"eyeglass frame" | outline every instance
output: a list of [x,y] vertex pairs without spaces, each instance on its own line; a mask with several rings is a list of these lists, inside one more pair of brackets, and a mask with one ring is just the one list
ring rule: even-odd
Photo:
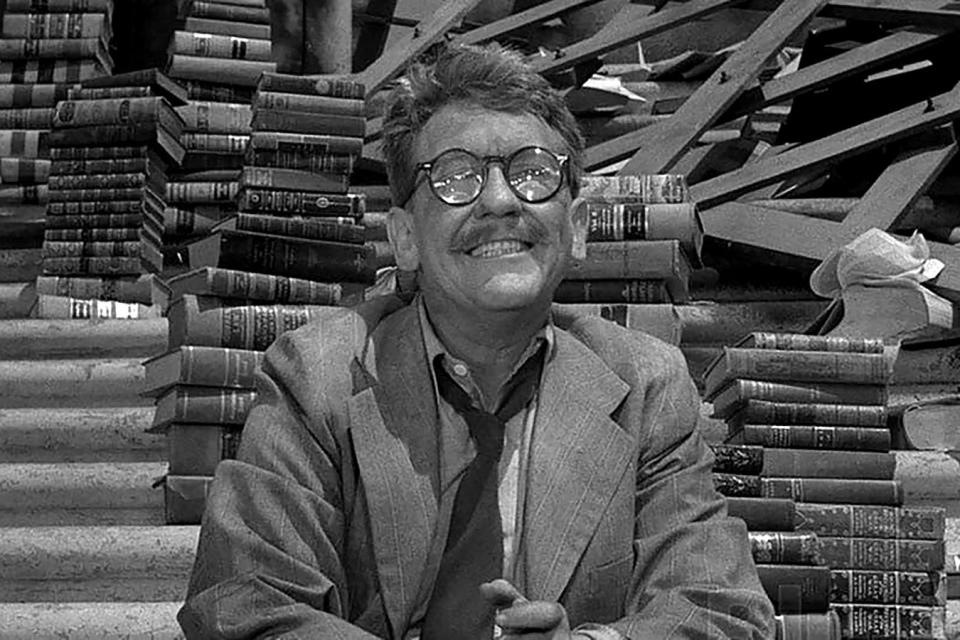
[[[430,190],[435,198],[446,205],[456,207],[467,206],[474,203],[481,195],[486,184],[490,164],[496,162],[500,164],[509,189],[515,195],[523,202],[530,204],[537,204],[545,202],[559,193],[565,182],[569,183],[569,154],[559,154],[538,145],[529,145],[515,150],[507,155],[492,155],[480,156],[470,150],[458,147],[447,149],[441,152],[431,160],[419,163],[414,168],[415,181],[408,195],[403,204],[406,205],[424,180],[421,176],[426,175]],[[429,179],[430,172],[438,159],[442,156],[453,151],[463,152],[478,159],[481,163],[480,184],[476,194],[469,201],[461,203],[449,203],[437,194],[433,181]],[[535,200],[528,200],[517,191],[509,180],[506,171],[509,164],[516,155],[531,149],[542,151],[550,155],[558,162],[560,173],[560,179],[555,190],[545,197]]]

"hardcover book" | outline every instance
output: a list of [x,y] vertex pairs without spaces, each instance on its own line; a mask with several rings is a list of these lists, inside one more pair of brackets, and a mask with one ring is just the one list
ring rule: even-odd
[[660,304],[673,302],[666,281],[661,279],[647,280],[638,279],[628,280],[576,280],[566,279],[561,282],[554,294],[554,301],[558,303],[609,303],[632,304]]
[[218,463],[222,460],[235,458],[241,440],[242,426],[238,425],[214,424],[172,423],[165,428],[169,466],[169,474],[196,476],[214,474]]
[[567,279],[582,280],[599,280],[622,279],[627,280],[646,279],[651,280],[660,279],[665,281],[674,301],[683,302],[689,299],[689,278],[691,267],[677,240],[658,240],[656,241],[604,242],[587,243],[587,254],[584,260],[570,260],[565,276]]
[[352,222],[342,222],[319,218],[304,218],[245,213],[241,213],[218,223],[212,231],[222,230],[244,231],[309,240],[323,240],[344,243],[363,245],[365,240],[365,230],[363,226]]
[[759,446],[771,448],[784,448],[881,452],[890,451],[892,444],[892,437],[890,429],[883,427],[858,427],[827,425],[780,425],[746,424],[733,431],[725,441],[726,444]]
[[155,396],[175,385],[181,384],[193,387],[212,387],[224,389],[253,389],[255,385],[255,374],[262,362],[262,352],[258,351],[202,346],[180,346],[173,350],[146,360],[143,364],[145,377],[143,396]]
[[800,502],[809,502],[839,504],[878,505],[900,506],[903,502],[903,491],[899,482],[891,480],[874,480],[819,478],[773,478],[736,474],[712,473],[713,481],[718,492],[728,497],[752,497],[785,498]]
[[758,564],[757,571],[761,584],[774,606],[775,612],[779,614],[795,614],[821,612],[827,611],[829,606],[830,584],[831,575],[828,567],[818,566]]
[[266,71],[272,71],[276,69],[276,63],[271,61],[216,58],[181,54],[177,53],[170,56],[170,61],[166,71],[172,78],[208,82],[233,84],[243,87],[256,87],[260,74]]
[[256,38],[239,37],[235,34],[225,35],[183,30],[176,30],[170,45],[170,53],[213,58],[265,61],[271,61],[271,42],[269,38],[262,39]]
[[318,282],[304,279],[212,267],[203,267],[176,276],[167,281],[172,301],[188,294],[214,296],[228,300],[268,303],[334,306],[348,299],[362,295],[363,285]]
[[741,408],[749,400],[759,400],[782,403],[807,403],[849,405],[885,405],[888,394],[886,385],[880,384],[865,385],[857,384],[838,384],[827,382],[794,383],[761,381],[739,378],[731,381],[717,392],[712,401],[714,410],[713,417],[722,419],[728,417]]
[[358,117],[366,117],[365,100],[357,98],[342,98],[326,96],[258,90],[254,96],[253,103],[254,108],[281,111],[294,111],[318,114],[340,115]]
[[946,640],[947,634],[946,611],[944,607],[928,607],[896,605],[837,604],[832,604],[830,608],[838,614],[840,620],[842,639],[847,640]]
[[256,189],[246,188],[240,192],[239,209],[244,212],[284,215],[298,215],[308,217],[332,217],[351,216],[360,219],[365,211],[365,197],[361,194],[332,194],[301,191],[287,191],[276,189]]
[[808,532],[749,531],[749,537],[754,563],[773,564],[817,565],[822,564],[819,549],[819,542],[816,534]]
[[884,427],[888,424],[886,407],[882,405],[869,405],[775,402],[749,399],[733,414],[727,420],[728,424],[736,428],[748,424],[770,424],[791,425],[795,424],[856,426],[871,427]]
[[168,76],[157,69],[143,69],[102,77],[86,79],[81,84],[81,90],[106,89],[127,89],[131,87],[145,87],[151,89],[154,94],[167,99],[171,106],[175,107],[187,104],[188,98],[186,90]]
[[320,115],[309,112],[261,109],[254,110],[252,125],[253,131],[265,131],[288,132],[312,135],[332,135],[363,138],[366,131],[366,117],[340,115],[327,113]]
[[895,507],[875,505],[831,504],[817,504],[797,503],[794,507],[794,525],[797,530],[812,531],[822,536],[918,539],[927,540],[943,540],[946,529],[945,509],[938,507],[916,506]]
[[317,154],[340,154],[358,156],[362,154],[363,148],[363,138],[340,135],[323,135],[289,132],[265,131],[253,131],[250,137],[250,149],[256,151],[268,151],[305,156]]
[[580,196],[597,201],[617,202],[632,201],[652,204],[665,203],[683,203],[689,201],[689,191],[685,176],[678,174],[646,174],[644,175],[600,176],[588,175],[583,177]]
[[183,423],[219,424],[242,425],[256,398],[256,391],[247,389],[224,389],[212,387],[195,387],[177,384],[162,392],[157,398],[153,423],[147,432],[156,433],[164,432],[166,426],[174,422]]
[[946,588],[946,574],[940,571],[917,572],[909,571],[878,571],[854,569],[831,569],[832,586],[830,599],[833,604],[847,603],[870,604],[895,604],[933,606],[945,606],[947,597]]
[[110,300],[147,305],[156,304],[153,295],[154,287],[153,282],[155,275],[145,274],[139,277],[113,278],[66,277],[40,275],[36,281],[36,290],[38,294],[70,298]]
[[945,564],[945,549],[943,540],[922,540],[875,538],[860,538],[820,536],[821,552],[825,564],[834,569],[846,568],[891,571],[941,571]]
[[303,76],[269,72],[263,75],[258,86],[258,91],[269,91],[357,99],[365,99],[365,84],[361,81],[350,77],[331,75],[309,75]]
[[711,446],[715,459],[713,467],[714,472],[789,478],[837,478],[891,480],[895,477],[896,457],[890,452],[863,452],[802,449],[768,449],[758,446],[717,444]]
[[135,302],[123,302],[112,300],[84,299],[67,296],[42,294],[38,294],[30,313],[30,317],[35,318],[58,319],[129,319],[158,318],[162,316],[158,307],[142,304]]

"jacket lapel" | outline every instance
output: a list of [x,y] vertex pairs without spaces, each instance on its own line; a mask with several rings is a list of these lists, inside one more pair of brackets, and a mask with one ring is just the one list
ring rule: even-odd
[[628,385],[595,354],[565,331],[557,330],[555,358],[545,370],[528,468],[529,482],[524,522],[526,581],[525,595],[531,599],[558,600],[595,530],[634,453],[634,438],[609,417],[629,391]]
[[359,371],[355,395],[348,400],[352,436],[367,504],[381,591],[394,637],[399,638],[408,624],[430,553],[432,538],[437,518],[438,472],[436,426],[436,413],[431,382],[425,367],[425,355],[415,307],[409,306],[387,317],[376,329],[360,362],[355,363]]

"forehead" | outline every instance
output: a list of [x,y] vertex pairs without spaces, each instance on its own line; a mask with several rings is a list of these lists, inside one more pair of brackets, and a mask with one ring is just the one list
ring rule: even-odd
[[565,149],[562,136],[537,117],[528,113],[517,114],[495,111],[472,105],[454,104],[444,106],[431,116],[416,138],[414,149],[415,162],[428,161],[447,149],[460,148],[469,150],[479,155],[505,155],[519,148],[532,145],[544,147],[561,154]]

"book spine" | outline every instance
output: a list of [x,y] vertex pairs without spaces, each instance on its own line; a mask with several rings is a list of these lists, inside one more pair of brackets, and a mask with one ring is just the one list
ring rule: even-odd
[[47,183],[50,175],[51,163],[49,159],[25,158],[0,158],[0,183],[30,184]]
[[173,53],[167,73],[173,78],[209,82],[219,82],[253,88],[257,85],[257,80],[261,73],[276,69],[276,63],[271,61],[245,60],[218,58],[211,58]]
[[373,274],[366,261],[365,248],[352,245],[315,242],[311,245],[286,239],[248,234],[237,234],[221,244],[219,267],[245,270],[254,268],[268,274],[304,278],[315,278],[326,281],[372,282]]
[[897,538],[943,540],[946,525],[945,510],[941,508],[917,506],[896,507],[875,505],[813,504],[797,504],[795,512],[795,526],[797,530],[813,531],[819,535],[846,537]]
[[270,24],[270,19],[269,11],[265,8],[255,7],[249,7],[219,3],[200,1],[196,1],[189,5],[191,17],[216,19],[221,20],[262,24]]
[[176,394],[175,412],[172,420],[177,422],[242,425],[246,418],[256,399],[256,391],[246,390],[219,389],[214,392],[202,390],[196,392],[182,388],[178,388],[168,393]]
[[869,384],[882,384],[887,382],[890,374],[889,360],[882,354],[859,354],[828,352],[789,351],[754,349],[726,348],[725,353],[729,372],[737,377],[774,381],[824,381]]
[[215,84],[202,81],[178,78],[178,82],[186,89],[189,100],[235,103],[250,103],[254,94],[254,88],[224,84]]
[[792,403],[772,402],[748,399],[743,408],[736,416],[736,421],[746,424],[752,423],[789,425],[793,424],[838,425],[873,427],[882,427],[887,425],[887,414],[885,406],[871,405],[847,405],[816,403]]
[[825,478],[768,478],[756,476],[719,473],[713,473],[713,480],[718,492],[726,496],[735,497],[755,497],[786,498],[801,502],[810,502],[840,504],[870,504],[896,506],[902,505],[903,495],[899,482],[888,480],[860,480]]
[[361,81],[343,77],[339,78],[333,77],[300,76],[274,73],[267,73],[262,77],[258,87],[259,91],[302,94],[352,99],[365,99],[365,86]]
[[240,180],[241,185],[245,187],[288,190],[301,190],[327,193],[345,194],[349,188],[349,175],[344,174],[318,173],[305,173],[300,171],[272,168],[244,166]]
[[128,87],[82,87],[69,89],[67,99],[71,101],[82,101],[105,100],[156,97],[151,86],[130,86]]
[[171,49],[175,53],[201,57],[269,61],[271,57],[271,40],[266,40],[184,31],[175,31]]
[[232,181],[217,181],[215,182],[172,182],[167,184],[166,199],[168,203],[209,203],[232,202],[237,198],[239,183]]
[[251,148],[247,152],[246,158],[249,165],[261,167],[271,167],[300,170],[315,173],[333,173],[345,174],[353,172],[356,156],[341,154],[312,154],[292,153],[281,151],[274,151],[256,150]]
[[173,207],[166,207],[163,214],[164,228],[164,232],[171,235],[193,235],[208,232],[219,220],[199,214],[192,210]]
[[228,134],[248,134],[251,130],[250,126],[252,111],[249,105],[241,104],[219,103],[204,101],[194,101],[187,105],[176,108],[177,113],[184,119],[186,131]]
[[140,258],[124,257],[65,257],[61,258],[45,258],[42,263],[42,274],[49,275],[93,274],[102,275],[130,275],[143,273],[145,270]]
[[841,640],[840,623],[836,613],[832,611],[822,613],[784,614],[774,616],[775,628],[775,639],[780,640]]
[[366,119],[361,116],[348,116],[332,114],[324,114],[320,116],[310,113],[290,111],[278,111],[258,109],[254,114],[252,121],[252,127],[254,131],[271,131],[354,137],[364,137],[366,129]]
[[944,569],[945,553],[944,540],[918,540],[821,536],[821,553],[825,564],[832,568],[846,568],[891,571],[938,571]]
[[104,54],[105,48],[102,39],[98,38],[66,39],[45,38],[41,39],[0,39],[0,58],[6,61],[73,60],[97,57]]
[[945,573],[937,571],[923,572],[899,571],[875,571],[855,569],[832,569],[831,574],[832,578],[831,603],[895,604],[931,606],[944,606],[946,602]]
[[690,269],[687,259],[682,255],[678,241],[670,240],[639,242],[597,242],[587,243],[587,257],[582,260],[570,260],[565,276],[571,279],[661,279],[682,280],[685,288]]
[[728,497],[726,501],[729,515],[744,520],[749,531],[793,531],[795,516],[795,503],[788,499],[770,499],[755,497]]
[[363,226],[355,224],[334,223],[323,220],[245,214],[240,213],[237,218],[237,229],[241,230],[306,239],[323,240],[356,244],[363,244],[365,239]]
[[296,111],[327,115],[340,115],[356,117],[365,117],[365,102],[361,99],[335,98],[337,97],[266,91],[259,91],[255,94],[253,103],[254,107],[261,109],[283,111]]
[[816,534],[808,532],[783,532],[749,531],[749,537],[754,563],[775,564],[816,565],[821,564],[818,539]]
[[189,32],[220,35],[261,40],[270,40],[272,32],[271,25],[193,17],[188,17],[183,21],[182,30]]
[[159,317],[159,311],[144,304],[92,299],[81,299],[40,294],[37,299],[35,311],[35,316],[40,318],[73,319],[135,319],[155,317]]
[[361,194],[322,194],[299,191],[292,191],[246,188],[241,193],[239,203],[240,210],[255,213],[268,213],[325,217],[353,216],[360,219],[365,211],[365,197]]
[[[149,150],[147,146],[87,146],[83,147],[65,146],[52,148],[50,152],[52,160],[75,161],[112,160],[126,160],[146,158]],[[108,170],[102,173],[109,173]]]
[[909,640],[942,640],[947,637],[946,607],[925,607],[897,605],[832,604],[831,609],[837,613],[840,620],[842,640],[867,640],[884,639]]
[[664,280],[651,280],[632,279],[628,280],[563,280],[554,293],[554,301],[560,303],[593,303],[656,304],[673,302]]
[[192,385],[250,389],[255,388],[255,375],[261,364],[263,356],[262,352],[236,349],[228,349],[181,346],[181,368],[180,383]]
[[49,146],[54,147],[139,145],[145,143],[154,143],[157,138],[157,125],[152,123],[129,123],[131,124],[113,125],[81,126],[70,128],[56,128],[49,133]]
[[245,307],[226,307],[213,312],[218,320],[215,335],[209,337],[224,347],[265,351],[281,333],[297,328],[307,323],[311,317],[307,308],[297,308],[269,306],[247,306]]
[[250,137],[250,148],[259,151],[271,151],[300,156],[308,156],[316,154],[341,154],[355,156],[361,155],[363,150],[363,138],[340,135],[325,135],[270,131],[253,131]]
[[49,193],[47,185],[38,184],[36,185],[0,186],[0,204],[17,205],[39,205],[46,204],[49,199]]
[[588,218],[588,241],[610,241],[675,239],[691,243],[699,230],[695,205],[691,203],[672,204],[610,203],[587,201],[585,205]]
[[821,612],[827,611],[829,606],[830,580],[830,570],[826,567],[794,565],[757,564],[757,571],[761,584],[774,606],[775,612],[779,614],[791,614]]
[[50,191],[49,196],[50,202],[69,202],[73,201],[82,202],[89,202],[119,200],[132,200],[143,199],[145,196],[145,188],[139,188],[84,189],[66,190],[58,189]]
[[43,242],[43,258],[82,257],[137,257],[143,254],[143,241],[111,242]]
[[250,139],[249,135],[215,134],[188,132],[181,135],[181,143],[188,152],[200,152],[226,154],[241,154],[245,152]]
[[732,434],[728,442],[734,444],[753,445],[774,448],[823,449],[857,451],[871,451],[880,452],[889,451],[892,443],[891,432],[886,428],[802,425],[760,425],[746,424]]
[[755,446],[724,444],[710,445],[715,455],[714,471],[772,477],[834,478],[893,480],[896,463],[896,457],[888,452],[855,452],[805,449],[770,448]]
[[710,446],[714,456],[713,472],[732,473],[750,475],[759,475],[764,468],[764,450],[760,447],[741,446],[733,445],[718,444]]
[[112,242],[128,242],[141,240],[142,234],[142,226],[136,226],[105,228],[91,227],[76,228],[48,229],[44,231],[44,240],[49,243],[54,242],[65,242],[72,243],[77,242],[88,243],[95,242],[99,243]]
[[7,38],[42,39],[47,38],[67,39],[96,38],[110,34],[109,23],[104,14],[82,13],[46,13],[36,12],[25,14],[6,13],[3,17],[2,37]]
[[54,175],[49,178],[49,188],[59,190],[82,189],[128,189],[144,187],[147,185],[147,176],[143,173],[113,173],[109,174],[74,174]]
[[113,5],[112,0],[6,0],[6,13],[78,13],[82,12],[91,13],[112,13]]
[[82,127],[100,125],[122,125],[138,123],[149,124],[156,124],[158,120],[163,98],[157,97],[124,98],[101,100],[68,100],[60,102],[55,109],[53,128]]
[[49,59],[39,60],[26,59],[28,60],[8,60],[0,61],[0,83],[27,84],[77,83],[92,78],[100,77],[109,73],[98,60],[53,60]]
[[879,338],[853,338],[838,336],[828,336],[770,332],[756,332],[752,334],[753,340],[753,348],[763,349],[863,353],[882,354],[884,349],[884,341]]
[[149,223],[143,214],[135,213],[124,214],[120,213],[88,214],[66,214],[48,215],[45,224],[47,231],[72,229],[82,231],[86,229],[102,229],[112,227],[120,228],[137,226]]
[[34,84],[22,85],[8,84],[0,87],[0,108],[7,109],[30,108],[38,108],[42,107],[53,108],[59,101],[67,98],[69,90],[68,85],[48,84]]
[[135,214],[142,217],[145,210],[144,200],[93,201],[83,201],[52,202],[47,205],[47,214],[51,216],[106,214]]
[[50,156],[51,152],[49,145],[49,132],[44,130],[0,130],[0,156],[39,158],[44,158]]
[[634,176],[586,176],[583,181],[580,195],[590,199],[616,202],[625,197],[647,204],[661,204],[684,203],[689,201],[689,191],[685,176],[680,174],[646,174]]
[[86,299],[112,300],[141,303],[147,305],[151,304],[151,284],[148,278],[89,278],[46,276],[38,276],[36,283],[36,289],[38,294]]
[[104,176],[108,174],[112,176],[126,174],[143,175],[151,166],[149,160],[145,157],[95,160],[64,160],[53,163],[50,173],[55,177],[62,176],[97,175]]
[[882,405],[886,403],[887,393],[885,385],[833,384],[798,385],[750,380],[737,380],[740,398],[745,401],[751,399],[775,402],[868,405]]
[[209,293],[226,298],[272,301],[279,303],[322,305],[338,305],[342,296],[342,288],[341,284],[309,281],[304,279],[224,269],[212,268],[207,273]]
[[8,109],[0,110],[0,128],[5,129],[50,129],[54,114],[54,109],[46,107],[33,108],[29,108]]

